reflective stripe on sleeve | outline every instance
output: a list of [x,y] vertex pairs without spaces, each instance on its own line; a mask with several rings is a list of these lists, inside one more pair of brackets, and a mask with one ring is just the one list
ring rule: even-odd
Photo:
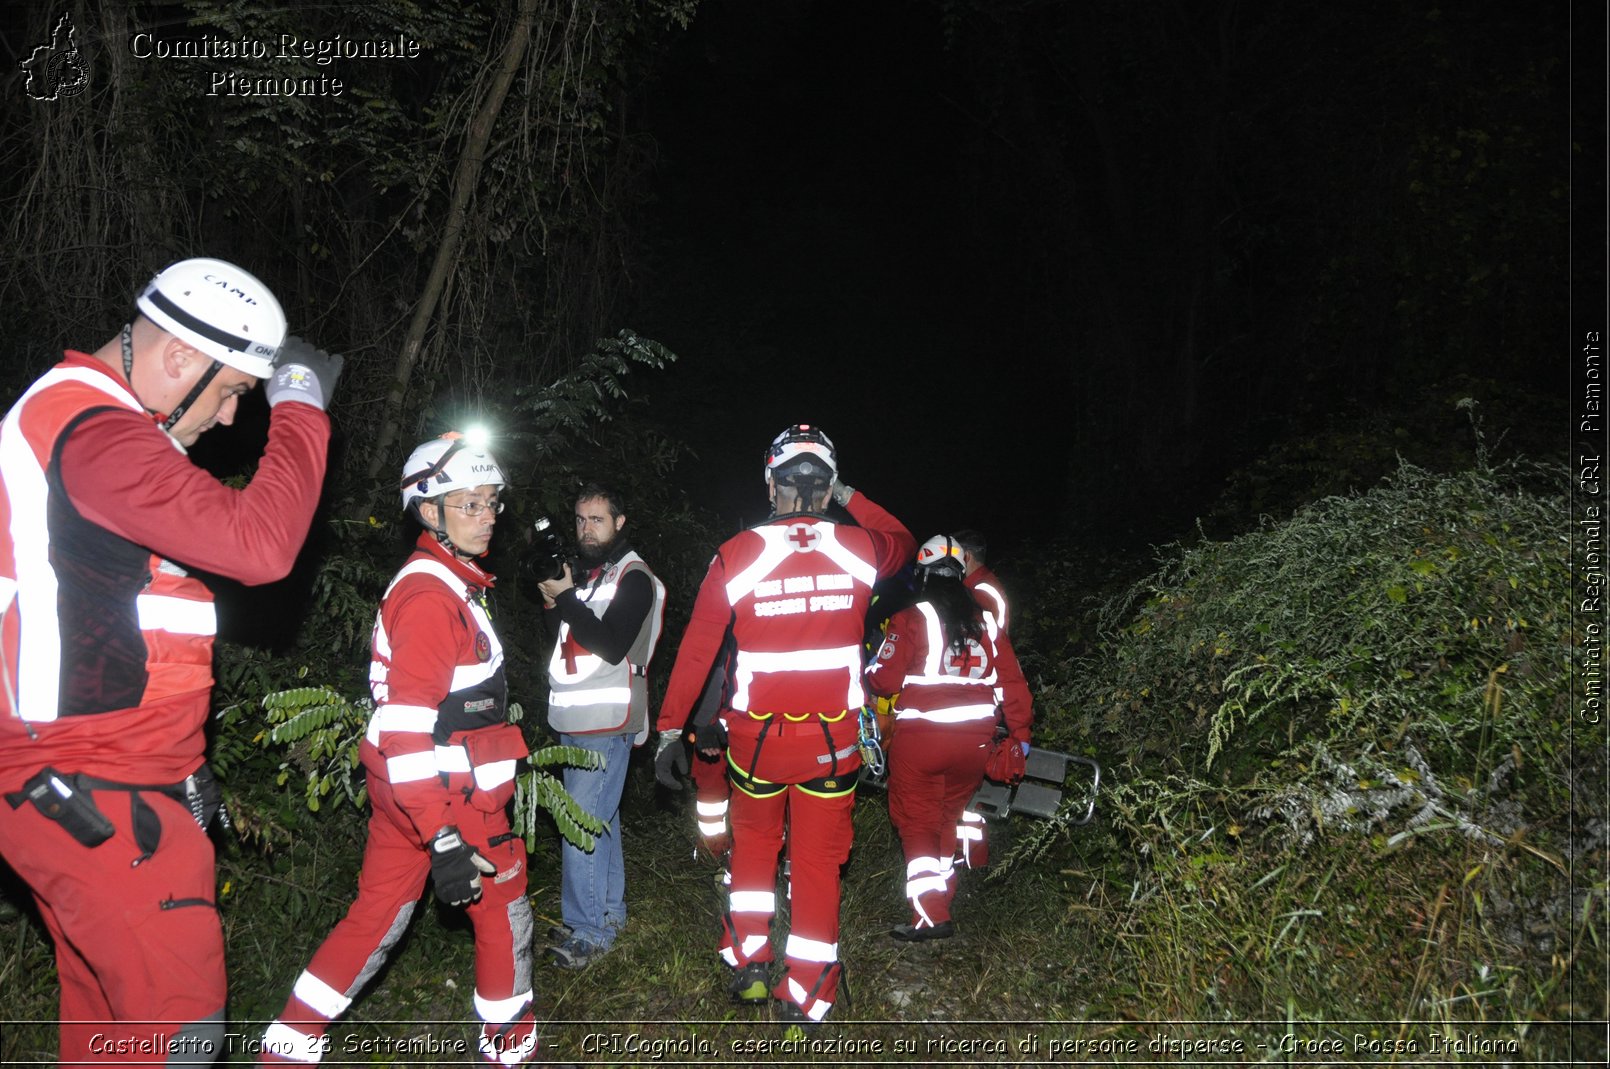
[[216,612],[212,602],[150,594],[141,594],[136,596],[136,608],[139,626],[142,631],[160,630],[175,634],[215,636],[217,630]]
[[438,772],[435,753],[428,751],[392,756],[387,759],[387,778],[394,785],[403,783],[423,781],[435,777]]
[[470,772],[471,768],[467,751],[463,745],[437,745],[434,751],[434,763],[436,770],[449,773],[463,773]]
[[472,770],[476,784],[482,791],[490,791],[513,780],[515,776],[517,762],[511,758],[477,766]]
[[429,734],[435,730],[438,712],[435,708],[395,704],[386,704],[377,708],[372,716],[365,736],[371,744],[378,746],[381,733],[404,732]]

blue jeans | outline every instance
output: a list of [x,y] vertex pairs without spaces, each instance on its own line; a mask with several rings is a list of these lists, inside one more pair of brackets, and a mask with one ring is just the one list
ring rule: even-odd
[[563,769],[564,787],[582,808],[602,820],[607,828],[598,837],[591,852],[582,851],[562,839],[562,918],[577,939],[608,948],[626,921],[624,861],[620,836],[620,804],[632,747],[630,735],[559,735],[561,745],[580,747],[603,755],[606,767],[599,770]]

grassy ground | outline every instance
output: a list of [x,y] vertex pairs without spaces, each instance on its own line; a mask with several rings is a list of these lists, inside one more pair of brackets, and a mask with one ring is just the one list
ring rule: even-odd
[[[1036,693],[1041,744],[1092,753],[1107,766],[1097,821],[1079,829],[1017,817],[993,830],[994,866],[962,879],[955,940],[909,947],[886,936],[904,918],[903,863],[880,793],[865,791],[856,808],[857,843],[845,877],[840,948],[849,981],[830,1020],[805,1043],[789,1044],[763,1011],[730,1007],[714,947],[721,896],[714,864],[694,859],[691,802],[658,795],[640,753],[624,807],[630,921],[614,952],[579,974],[539,964],[535,992],[552,1055],[574,1065],[1372,1064],[1605,1064],[1607,1004],[1607,754],[1602,725],[1579,722],[1568,685],[1588,663],[1573,630],[1563,500],[1487,468],[1447,477],[1409,469],[1368,493],[1325,500],[1252,533],[1175,552],[1156,574],[1097,613],[1074,608],[1094,588],[1076,552],[1043,555],[1057,567],[1019,581],[1027,595],[1013,631]],[[237,775],[259,807],[238,811],[256,846],[225,849],[219,877],[231,972],[232,1062],[239,1063],[353,893],[363,831],[358,813],[335,798],[316,815],[241,762]],[[471,939],[462,914],[426,903],[389,966],[334,1032],[332,1064],[452,1065],[474,1055]],[[0,1063],[31,1064],[53,1057],[56,990],[48,946],[13,886],[0,899]],[[558,919],[557,835],[539,842],[529,864],[540,933]]]
[[[712,954],[720,894],[713,863],[693,859],[691,814],[653,793],[652,776],[639,767],[630,782],[627,824],[630,923],[613,953],[581,973],[539,964],[535,988],[553,1056],[577,1064],[1042,1064],[1209,1061],[1327,1064],[1382,1061],[1527,1064],[1602,1059],[1605,1007],[1597,898],[1583,900],[1578,931],[1559,931],[1541,914],[1519,909],[1513,929],[1492,920],[1517,908],[1493,901],[1500,888],[1557,891],[1564,875],[1524,850],[1504,852],[1428,835],[1387,851],[1363,839],[1339,843],[1309,864],[1227,842],[1204,842],[1199,853],[1151,860],[1149,879],[1121,883],[1100,851],[1101,823],[1074,834],[1056,855],[1001,877],[967,874],[956,907],[957,939],[911,947],[885,934],[905,916],[902,863],[881,794],[868,790],[856,808],[857,845],[845,879],[841,947],[849,984],[831,1020],[804,1045],[788,1045],[764,1012],[727,1004],[726,971]],[[270,864],[236,851],[221,866],[231,968],[234,1063],[247,1063],[245,1046],[278,1008],[295,976],[349,900],[360,839],[349,827],[277,855]],[[461,915],[427,906],[386,971],[333,1033],[332,1064],[449,1064],[473,1053],[470,935]],[[13,912],[0,921],[0,980],[9,1018],[52,1017],[54,986],[47,948],[30,920]],[[557,845],[546,842],[531,859],[531,891],[541,930],[557,919]],[[2,1054],[7,1065],[49,1061],[54,1049],[53,1026],[7,1024]],[[1018,823],[994,828],[996,856],[1010,852]]]

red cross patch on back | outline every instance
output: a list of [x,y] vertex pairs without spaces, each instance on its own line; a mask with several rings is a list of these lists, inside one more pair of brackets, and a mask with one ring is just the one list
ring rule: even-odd
[[821,538],[821,534],[815,530],[813,525],[800,523],[790,527],[785,539],[792,551],[796,553],[805,553],[813,551]]

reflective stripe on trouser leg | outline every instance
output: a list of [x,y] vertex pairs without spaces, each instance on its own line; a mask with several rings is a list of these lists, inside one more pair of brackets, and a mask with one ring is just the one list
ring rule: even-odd
[[477,1013],[483,1021],[479,1042],[479,1051],[483,1059],[496,1064],[512,1066],[524,1064],[535,1052],[538,1039],[532,1010],[532,992],[527,991],[503,1000],[488,1000],[477,991],[474,1000]]
[[466,806],[455,806],[454,810],[462,835],[497,869],[493,875],[482,877],[482,896],[465,909],[475,932],[475,1005],[485,1020],[495,1020],[487,1013],[504,1014],[516,999],[530,999],[532,987],[532,950],[534,919],[526,894],[527,880],[524,845],[520,838],[507,838],[492,847],[490,841],[510,832],[504,813],[485,814]]
[[905,892],[913,908],[915,928],[932,927],[949,918],[948,902],[953,866],[950,858],[923,856],[908,860]]
[[983,867],[988,861],[988,850],[985,819],[982,815],[966,809],[956,827],[956,833],[959,849],[959,858],[962,864],[971,868]]
[[335,930],[315,954],[313,962],[297,979],[288,1002],[263,1036],[263,1051],[288,1061],[316,1064],[328,1048],[324,1031],[330,1022],[344,1013],[351,1003],[351,994],[360,990],[382,967],[409,924],[417,903],[410,901],[400,906],[381,938],[344,990],[338,990],[314,973],[316,968],[332,968],[351,933],[346,933],[332,946]]
[[778,790],[760,799],[740,789],[733,793],[729,813],[733,830],[733,843],[730,868],[732,877],[728,916],[722,932],[719,953],[726,964],[737,967],[756,961],[768,962],[774,959],[769,937],[774,912],[777,859],[782,847],[783,825],[787,804],[787,791]]
[[297,981],[283,1009],[264,1037],[264,1051],[290,1062],[315,1063],[325,1051],[324,1033],[330,1022],[346,1010],[355,994],[379,971],[406,930],[430,873],[429,855],[405,813],[397,805],[391,783],[372,773],[369,779],[371,814],[356,898],[341,921],[328,934]]
[[789,817],[788,849],[793,887],[789,937],[785,945],[786,972],[781,995],[797,1004],[812,1020],[821,1020],[834,1003],[840,972],[836,965],[838,949],[840,893],[840,869],[848,857],[853,840],[853,789],[837,795],[825,795],[793,787],[788,791]]

